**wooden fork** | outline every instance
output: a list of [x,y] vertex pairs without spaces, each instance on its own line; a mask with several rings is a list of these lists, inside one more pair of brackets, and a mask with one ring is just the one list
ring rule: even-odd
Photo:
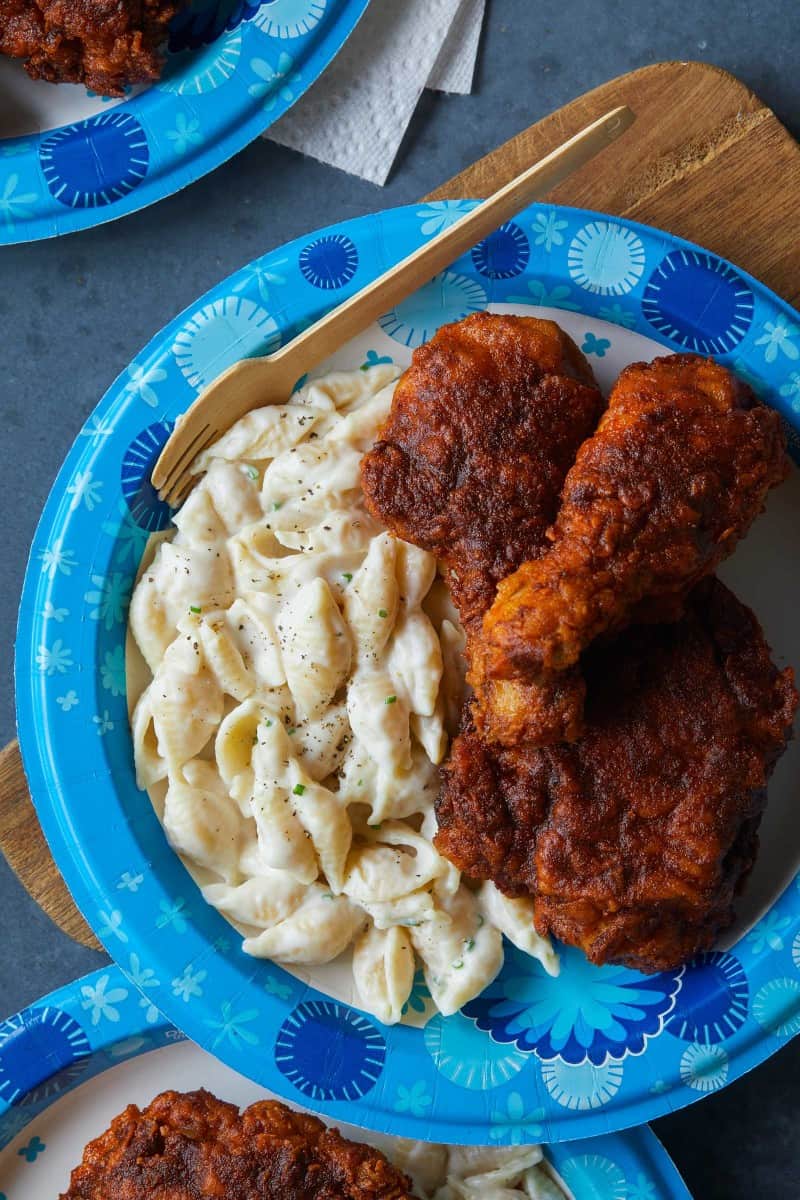
[[601,117],[514,179],[455,223],[398,263],[273,354],[243,360],[229,367],[209,386],[178,421],[153,470],[152,481],[162,499],[178,508],[198,477],[190,472],[193,460],[247,412],[267,404],[285,402],[297,380],[370,325],[376,319],[533,201],[569,176],[617,138],[636,119],[630,109],[621,105]]

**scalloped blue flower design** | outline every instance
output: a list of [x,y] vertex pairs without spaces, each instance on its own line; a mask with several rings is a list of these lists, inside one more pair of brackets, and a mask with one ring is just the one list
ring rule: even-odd
[[681,249],[668,253],[648,279],[642,303],[642,314],[658,333],[680,348],[706,355],[729,354],[747,334],[753,319],[754,295],[739,273],[727,263],[705,252]]
[[492,1040],[459,1013],[445,1019],[439,1013],[429,1021],[424,1030],[424,1044],[439,1073],[455,1086],[469,1090],[484,1092],[498,1088],[512,1080],[526,1066],[526,1055]]
[[282,39],[294,39],[310,32],[317,27],[323,17],[328,0],[264,0],[254,15],[254,24],[266,34]]
[[379,326],[390,338],[408,347],[415,348],[427,341],[441,325],[458,320],[486,308],[487,296],[485,289],[475,280],[452,271],[446,270],[379,319]]
[[351,281],[355,275],[358,267],[358,253],[354,244],[350,238],[340,234],[335,234],[319,238],[305,245],[299,254],[299,267],[304,278],[315,287],[325,290],[337,290]]
[[[145,462],[156,446],[140,442],[143,430],[175,419],[218,372],[241,355],[263,353],[286,332],[306,327],[338,294],[310,283],[299,267],[302,250],[315,243],[353,243],[359,263],[349,289],[367,282],[420,245],[461,209],[419,204],[312,232],[244,267],[180,315],[137,355],[86,422],[59,474],[31,547],[16,648],[18,719],[24,764],[40,819],[70,889],[109,947],[146,989],[146,1002],[109,967],[89,985],[76,1014],[92,1040],[107,1033],[122,1042],[132,1009],[143,1030],[158,1008],[232,1068],[293,1099],[311,1094],[314,1108],[336,1119],[429,1140],[486,1142],[493,1127],[500,1142],[513,1135],[512,1093],[523,1098],[523,1117],[539,1111],[546,1141],[599,1134],[618,1124],[651,1119],[703,1095],[697,1081],[729,1082],[768,1056],[798,1030],[800,1016],[800,889],[792,884],[747,938],[728,951],[700,957],[685,973],[650,977],[588,965],[577,950],[564,950],[562,976],[553,980],[513,948],[497,980],[465,1013],[423,1021],[431,1002],[414,993],[411,1023],[385,1028],[267,962],[244,956],[224,919],[205,903],[167,842],[153,810],[135,784],[121,658],[126,610],[148,531],[138,521],[158,523]],[[589,289],[571,277],[567,257],[576,237],[609,221],[601,215],[547,206],[531,208],[514,221],[527,236],[531,257],[522,272],[509,278],[482,275],[470,252],[364,333],[353,366],[392,357],[399,367],[442,323],[491,306],[540,305],[581,313],[571,328],[621,348],[624,329],[665,342],[642,313],[644,294],[657,266],[677,250],[705,253],[651,230],[625,223],[646,258],[640,278],[622,297]],[[797,430],[793,377],[800,354],[800,320],[757,282],[741,276],[754,299],[753,321],[735,350],[734,369],[758,378],[760,393]],[[623,264],[617,234],[584,261],[608,285]],[[238,28],[267,45],[268,37],[245,21]],[[492,1126],[491,1112],[510,1115]]]
[[646,976],[617,966],[594,967],[577,948],[559,946],[561,968],[556,989],[545,972],[514,947],[507,950],[505,971],[482,995],[465,1006],[464,1013],[498,1042],[515,1044],[520,1051],[533,1052],[543,1060],[559,1059],[571,1065],[588,1061],[600,1067],[609,1059],[619,1060],[644,1050],[648,1038],[659,1036],[680,987],[682,971]]
[[377,1027],[362,1014],[331,1001],[311,1001],[299,1004],[281,1027],[275,1043],[275,1061],[280,1071],[292,1085],[305,1095],[315,1100],[352,1100],[362,1097],[374,1088],[383,1071],[386,1055],[386,1042]]
[[747,1017],[749,992],[747,979],[739,959],[730,953],[709,952],[698,956],[688,965],[683,976],[681,989],[673,1009],[665,1022],[665,1029],[675,1037],[685,1041],[715,1043],[723,1041],[740,1029]]
[[199,48],[215,41],[225,32],[235,30],[243,21],[252,19],[261,7],[260,0],[194,0],[192,4],[180,9],[170,24],[168,46],[172,53]]
[[595,1152],[572,1157],[560,1164],[559,1171],[564,1181],[576,1197],[587,1197],[587,1200],[630,1200],[625,1172],[613,1161]]
[[121,488],[132,518],[140,528],[150,533],[166,528],[171,518],[172,512],[170,506],[160,499],[151,481],[152,470],[174,427],[174,421],[160,421],[149,426],[132,440],[123,457],[121,471]]
[[49,1005],[30,1007],[0,1024],[0,1099],[9,1105],[25,1095],[33,1101],[52,1094],[56,1089],[53,1079],[60,1077],[65,1070],[72,1069],[72,1080],[81,1073],[78,1064],[90,1054],[90,1045],[84,1029],[74,1017],[58,1008]]
[[150,147],[143,127],[131,114],[115,110],[59,129],[42,142],[39,152],[41,169],[51,195],[61,204],[73,208],[101,207],[115,203],[141,185],[147,174],[150,162]]
[[519,225],[513,222],[505,223],[472,249],[471,256],[476,270],[483,276],[489,279],[509,279],[521,274],[527,265],[530,257],[530,245],[527,237]]
[[568,253],[568,269],[571,277],[582,289],[602,295],[621,295],[630,292],[642,276],[645,264],[645,252],[641,239],[632,229],[608,220],[595,220],[582,227],[572,238]]
[[624,1064],[610,1059],[599,1067],[587,1060],[575,1066],[560,1059],[542,1063],[542,1077],[549,1094],[559,1105],[573,1111],[585,1111],[597,1109],[609,1103],[618,1092],[623,1080]]

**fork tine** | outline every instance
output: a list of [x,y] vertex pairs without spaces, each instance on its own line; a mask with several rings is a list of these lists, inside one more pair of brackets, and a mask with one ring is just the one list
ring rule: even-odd
[[159,491],[167,489],[169,480],[174,478],[176,474],[182,467],[188,453],[198,453],[194,448],[199,440],[206,435],[210,427],[208,420],[195,429],[193,436],[187,442],[183,430],[183,422],[179,418],[154,467],[151,476],[152,483]]
[[[183,477],[187,473],[195,457],[205,449],[216,437],[216,430],[207,424],[202,426],[175,458],[174,451],[170,451],[165,463],[162,459],[171,446],[168,441],[152,473],[152,478],[161,498],[167,500],[170,494],[175,491]],[[156,482],[161,477],[160,487]]]
[[195,484],[199,480],[201,473],[193,474],[189,469],[194,458],[210,446],[216,439],[218,435],[218,430],[210,429],[206,437],[194,446],[190,456],[181,470],[172,472],[169,483],[165,487],[163,496],[173,509],[179,508]]

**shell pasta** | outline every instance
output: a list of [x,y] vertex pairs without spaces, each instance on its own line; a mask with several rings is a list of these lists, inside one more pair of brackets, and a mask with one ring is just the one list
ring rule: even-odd
[[288,964],[322,965],[352,947],[352,971],[359,1003],[387,1024],[401,1020],[419,963],[437,1009],[449,1015],[481,991],[501,967],[503,933],[554,972],[558,967],[550,945],[535,934],[528,902],[504,900],[488,883],[475,892],[433,846],[438,773],[463,687],[460,631],[430,554],[392,538],[364,509],[359,479],[359,462],[388,413],[397,373],[390,364],[311,381],[287,402],[249,413],[202,455],[194,467],[204,474],[175,520],[174,536],[162,542],[138,582],[131,602],[130,630],[151,674],[131,716],[137,777],[142,789],[165,788],[159,814],[171,846],[202,874],[204,898],[235,925],[246,953]]

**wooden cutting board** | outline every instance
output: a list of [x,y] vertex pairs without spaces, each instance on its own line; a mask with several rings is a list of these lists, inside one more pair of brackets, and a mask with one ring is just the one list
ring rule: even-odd
[[[750,272],[791,303],[800,305],[800,240],[794,235],[800,202],[800,147],[758,98],[730,74],[701,63],[659,63],[623,76],[582,96],[527,129],[431,193],[426,199],[486,196],[611,107],[625,102],[637,115],[636,123],[621,139],[549,195],[550,200],[638,220],[695,241]],[[0,751],[0,847],[29,893],[67,934],[87,946],[101,948],[74,904],[49,853],[28,793],[16,742]],[[478,120],[480,99],[474,100]]]

